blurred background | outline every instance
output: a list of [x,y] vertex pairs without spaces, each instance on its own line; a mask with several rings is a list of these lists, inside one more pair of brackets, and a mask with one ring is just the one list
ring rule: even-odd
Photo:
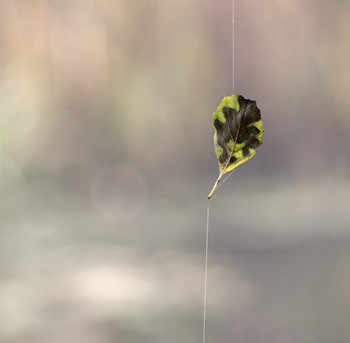
[[[212,114],[224,96],[232,94],[232,71],[231,0],[189,0],[103,0],[14,0],[0,2],[0,339],[2,343],[72,342],[97,343],[155,343],[202,342],[204,260],[207,196],[219,173],[213,146]],[[300,0],[235,0],[235,92],[256,101],[261,110],[265,129],[264,142],[255,157],[237,169],[210,201],[210,234],[208,283],[207,342],[264,343],[347,343],[350,335],[350,95],[350,1]]]

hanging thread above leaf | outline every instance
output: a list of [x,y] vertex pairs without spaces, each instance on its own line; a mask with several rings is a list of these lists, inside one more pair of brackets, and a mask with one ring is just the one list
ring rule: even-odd
[[207,200],[211,198],[224,174],[234,169],[254,156],[258,147],[262,144],[262,138],[263,132],[261,114],[256,102],[245,98],[237,93],[229,97],[225,97],[213,115],[213,122],[215,131],[214,138],[214,146],[219,165],[220,173],[211,191],[207,197]]

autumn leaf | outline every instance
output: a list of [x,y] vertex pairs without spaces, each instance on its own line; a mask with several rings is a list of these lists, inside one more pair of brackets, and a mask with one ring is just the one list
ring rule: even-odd
[[229,97],[225,97],[213,115],[213,120],[215,132],[214,137],[214,142],[215,152],[218,160],[220,172],[219,176],[216,181],[212,190],[207,197],[207,200],[211,198],[221,179],[224,174],[234,169],[254,156],[258,147],[262,144],[262,137],[263,133],[261,116],[259,108],[256,106],[256,102],[245,98],[237,93]]

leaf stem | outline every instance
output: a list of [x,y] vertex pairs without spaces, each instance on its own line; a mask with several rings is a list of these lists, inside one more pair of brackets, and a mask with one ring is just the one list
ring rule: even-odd
[[206,198],[207,199],[209,200],[211,198],[215,191],[222,177],[225,172],[226,166],[225,169],[223,169],[216,181],[211,191]]

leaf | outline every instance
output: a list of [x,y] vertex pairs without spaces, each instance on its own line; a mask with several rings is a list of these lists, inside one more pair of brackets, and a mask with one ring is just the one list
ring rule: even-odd
[[245,98],[237,93],[229,97],[225,97],[217,109],[213,114],[213,121],[215,130],[214,141],[215,152],[218,160],[220,171],[219,177],[216,181],[212,190],[207,197],[207,200],[211,198],[221,179],[224,174],[234,169],[254,156],[258,147],[262,144],[262,137],[263,133],[261,116],[259,108],[256,106],[256,102]]

